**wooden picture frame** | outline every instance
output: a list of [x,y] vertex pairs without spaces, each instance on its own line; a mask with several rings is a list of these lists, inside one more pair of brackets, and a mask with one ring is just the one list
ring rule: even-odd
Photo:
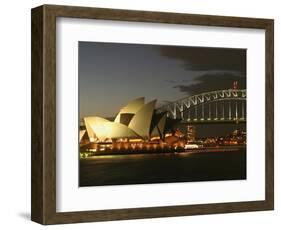
[[[223,213],[268,210],[273,210],[274,206],[274,91],[273,75],[274,47],[274,22],[270,19],[263,19],[217,16],[170,13],[137,11],[109,9],[51,5],[45,5],[32,9],[32,130],[32,190],[31,220],[43,224],[58,224],[82,222],[103,221],[148,218]],[[137,208],[94,211],[62,212],[56,212],[56,21],[56,17],[66,17],[92,19],[115,20],[138,22],[161,23],[196,25],[227,27],[249,28],[264,29],[266,36],[265,52],[266,68],[265,79],[266,97],[266,125],[265,178],[265,200],[259,201],[206,204]]]

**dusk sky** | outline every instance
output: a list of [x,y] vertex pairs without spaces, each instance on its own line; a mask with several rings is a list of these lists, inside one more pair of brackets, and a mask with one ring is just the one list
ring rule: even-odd
[[120,108],[126,105],[130,100],[144,96],[147,102],[157,98],[157,106],[191,95],[203,92],[220,89],[231,89],[233,81],[238,81],[239,88],[246,88],[246,50],[242,49],[209,48],[197,47],[171,46],[132,44],[87,42],[79,42],[79,90],[80,118],[87,116],[92,116],[111,117],[117,114]]

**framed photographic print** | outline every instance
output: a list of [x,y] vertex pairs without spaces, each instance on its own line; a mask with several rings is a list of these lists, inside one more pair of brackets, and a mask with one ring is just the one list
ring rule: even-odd
[[32,211],[31,219],[42,224],[51,224],[132,219],[235,212],[269,210],[274,209],[274,161],[273,34],[273,19],[263,19],[154,12],[48,5],[32,8]]

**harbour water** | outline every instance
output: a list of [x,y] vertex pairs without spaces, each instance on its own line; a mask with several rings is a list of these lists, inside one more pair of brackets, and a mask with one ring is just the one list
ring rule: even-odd
[[102,156],[95,156],[83,159],[80,159],[79,168],[79,186],[92,186],[115,185],[140,184],[161,183],[184,182],[206,181],[229,180],[241,180],[246,179],[246,147],[237,147],[235,148],[225,148],[198,150],[190,150],[186,152],[179,153],[151,154],[112,155]]

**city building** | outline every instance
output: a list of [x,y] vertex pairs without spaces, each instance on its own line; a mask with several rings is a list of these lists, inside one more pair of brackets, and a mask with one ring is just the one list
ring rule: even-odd
[[194,142],[196,139],[196,127],[192,125],[188,125],[187,128],[187,141],[190,142]]

